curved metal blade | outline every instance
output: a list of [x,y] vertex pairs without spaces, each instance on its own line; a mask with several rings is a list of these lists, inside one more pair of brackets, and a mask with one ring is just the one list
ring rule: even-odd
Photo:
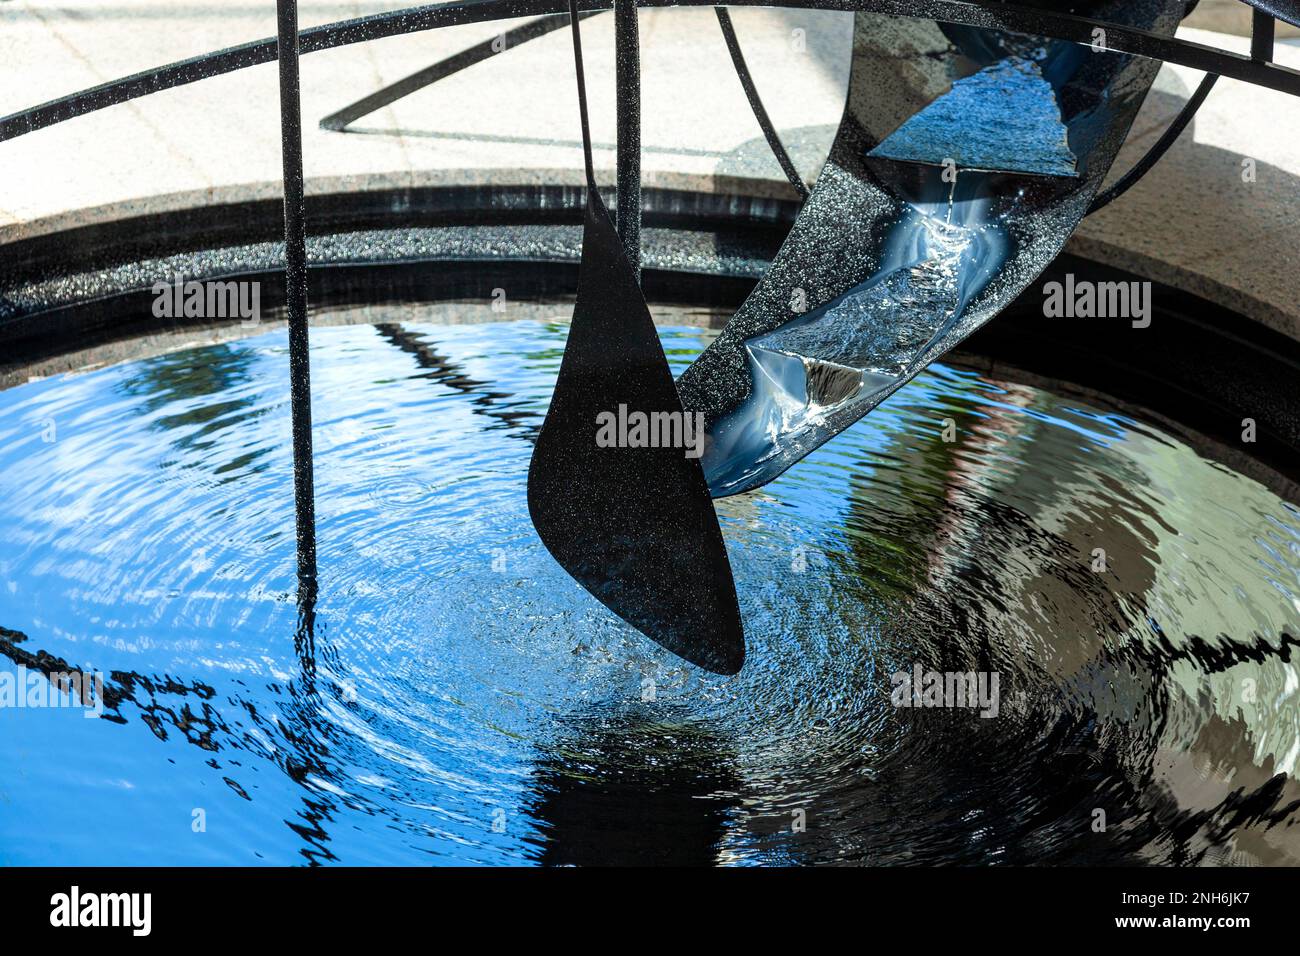
[[[703,465],[715,498],[741,493],[769,482],[866,414],[1010,304],[1057,255],[1089,209],[1159,68],[1158,61],[1003,31],[858,12],[847,102],[828,160],[769,270],[715,341],[678,380],[684,407],[706,415],[708,438]],[[1095,0],[1073,11],[1171,36],[1182,15],[1185,0]]]
[[1250,6],[1271,16],[1295,26],[1300,26],[1300,3],[1295,0],[1245,0]]
[[599,601],[659,644],[700,667],[723,674],[737,673],[744,661],[743,630],[728,557],[699,458],[703,437],[702,416],[686,417],[647,305],[609,214],[597,190],[592,171],[576,14],[574,28],[588,185],[582,257],[577,301],[553,397],[530,463],[527,503],[538,534],[554,558]]

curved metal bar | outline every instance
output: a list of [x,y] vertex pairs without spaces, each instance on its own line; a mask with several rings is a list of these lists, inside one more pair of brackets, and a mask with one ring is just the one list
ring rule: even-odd
[[[731,6],[777,6],[795,9],[866,11],[914,19],[929,19],[1008,32],[1037,35],[1087,45],[1094,43],[1093,30],[1104,30],[1106,50],[1161,60],[1300,96],[1300,71],[1200,44],[1082,17],[1002,3],[987,4],[960,0],[928,0],[924,4],[902,0],[781,0],[776,4],[755,0],[733,0]],[[34,106],[0,119],[0,142],[122,102],[276,59],[276,38],[266,38],[155,68]],[[314,27],[300,33],[300,53],[306,54],[369,40],[465,24],[562,13],[568,8],[564,0],[462,0],[450,3],[404,9]],[[717,0],[643,0],[644,8],[714,6]],[[613,0],[579,0],[582,11],[611,10]]]
[[1138,162],[1111,186],[1095,198],[1086,215],[1091,215],[1121,196],[1146,174],[1175,142],[1198,110],[1219,78],[1217,74],[1209,73],[1202,80],[1198,87],[1159,139]]
[[[91,112],[160,91],[186,85],[207,78],[274,61],[277,57],[277,38],[272,36],[157,67],[56,99],[0,119],[0,142]],[[302,55],[371,40],[472,23],[567,12],[565,0],[463,0],[457,2],[402,9],[313,27],[299,32],[299,51]],[[610,9],[612,0],[596,0],[582,5],[597,10]]]
[[788,153],[763,104],[747,65],[728,11],[725,7],[715,7],[716,17],[733,62],[734,67],[756,119],[773,154],[788,180],[798,192],[801,200],[806,200],[810,193]]
[[517,46],[568,27],[567,18],[553,17],[541,17],[483,41],[368,95],[321,119],[319,124],[322,129],[343,132],[351,123],[417,91]]

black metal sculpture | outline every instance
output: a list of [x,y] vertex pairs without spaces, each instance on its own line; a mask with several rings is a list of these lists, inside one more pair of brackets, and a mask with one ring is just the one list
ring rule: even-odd
[[[923,4],[899,0],[783,0],[780,6],[792,9],[819,9],[870,12],[906,18],[926,18],[947,23],[1037,35],[1086,45],[1092,43],[1094,29],[1105,29],[1107,49],[1177,64],[1300,96],[1300,72],[1268,61],[1270,57],[1240,54],[1115,23],[1012,4],[958,0],[928,0]],[[0,117],[0,142],[120,103],[277,59],[277,38],[270,37],[207,53],[114,80]],[[299,53],[308,54],[353,44],[429,30],[483,22],[567,13],[567,0],[457,0],[453,2],[400,9],[308,28],[299,32]],[[715,0],[643,0],[642,8],[713,6]],[[586,0],[579,5],[583,14],[612,9],[613,0]],[[769,6],[762,0],[739,0],[729,6]]]
[[286,296],[290,359],[290,385],[295,506],[299,621],[299,642],[310,642],[318,588],[308,323],[305,193],[302,149],[297,6],[296,0],[277,0],[279,80],[284,194],[286,260]]
[[[619,235],[596,189],[584,105],[583,130],[588,187],[581,287],[558,389],[530,472],[530,507],[543,540],[564,566],[607,606],[677,654],[720,673],[734,673],[744,660],[743,635],[727,556],[699,463],[679,448],[598,445],[596,415],[628,409],[672,415],[701,414],[717,425],[746,399],[745,342],[798,322],[780,297],[798,283],[814,311],[879,267],[871,252],[826,266],[817,255],[834,246],[838,216],[856,215],[849,231],[867,229],[899,201],[879,181],[889,155],[867,156],[889,131],[869,98],[867,59],[855,59],[856,100],[851,100],[828,170],[773,271],[718,344],[684,378],[680,401],[637,283],[636,122],[634,112],[620,112]],[[1141,177],[1177,137],[1220,75],[1300,96],[1300,72],[1272,63],[1273,17],[1300,22],[1297,5],[1287,0],[1248,0],[1255,8],[1251,53],[1245,56],[1172,37],[1183,2],[1163,0],[1090,5],[1087,16],[1060,13],[1045,6],[956,0],[785,0],[786,7],[850,10],[932,26],[947,39],[924,66],[958,78],[957,59],[981,63],[975,31],[1028,35],[1073,44],[1093,45],[1102,31],[1102,52],[1176,63],[1206,71],[1202,85],[1147,156],[1105,193],[1097,190],[1157,65],[1125,61],[1105,76],[1066,77],[1076,96],[1099,91],[1123,74],[1124,94],[1085,160],[1076,184],[1031,179],[1028,215],[1068,220],[1025,258],[1016,274],[969,315],[984,322],[1054,254],[1081,216],[1110,202]],[[305,226],[297,88],[297,56],[338,46],[447,26],[531,16],[539,18],[508,35],[521,41],[562,26],[556,15],[569,14],[580,64],[577,18],[615,7],[619,18],[619,84],[626,98],[635,87],[635,7],[622,0],[468,0],[387,12],[298,31],[293,0],[279,0],[279,35],[152,69],[0,118],[0,142],[133,98],[276,59],[280,59],[300,600],[309,612],[316,592],[307,333]],[[323,125],[336,129],[379,106],[495,52],[488,42],[328,116]],[[737,70],[765,135],[796,189],[806,192],[762,108],[725,12],[718,14]],[[970,326],[953,323],[919,344],[900,382],[969,333]],[[796,445],[762,473],[713,491],[730,494],[768,479],[821,442]],[[860,407],[842,411],[821,441],[864,412]],[[645,7],[705,5],[709,0],[647,0]],[[891,183],[904,191],[919,180],[902,175]]]
[[[1104,41],[1092,49],[1035,36],[858,13],[848,99],[840,127],[816,186],[767,273],[723,332],[679,380],[684,407],[705,414],[711,435],[704,468],[715,496],[743,493],[767,483],[874,408],[923,369],[1001,311],[1053,260],[1090,207],[1159,68],[1156,62],[1113,53]],[[1060,175],[1023,163],[1027,144],[1008,148],[1005,111],[1036,107],[1047,112],[1048,126],[1030,131],[1047,140],[1054,136],[1069,160]],[[1184,0],[1092,4],[1106,21],[1123,19],[1131,28],[1171,34],[1181,18]],[[901,128],[942,109],[943,100],[985,76],[988,84],[945,118],[922,123],[924,141],[893,149]],[[988,134],[989,150],[968,157],[969,141]]]
[[[743,630],[727,553],[692,439],[703,441],[703,432],[683,411],[670,370],[633,267],[599,193],[593,168],[576,1],[572,17],[587,187],[586,212],[578,294],[554,393],[533,453],[528,476],[528,508],[541,539],[558,562],[597,599],[655,641],[694,664],[726,675],[739,671],[744,659]],[[643,423],[639,438],[623,425],[635,416]],[[614,428],[602,436],[602,421]]]

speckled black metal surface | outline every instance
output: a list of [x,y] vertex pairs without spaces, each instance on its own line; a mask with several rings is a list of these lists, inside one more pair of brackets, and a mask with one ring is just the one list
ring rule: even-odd
[[[699,460],[685,436],[704,437],[696,421],[685,422],[673,379],[633,266],[595,185],[576,3],[572,15],[588,194],[577,299],[554,392],[530,462],[527,491],[530,516],[547,550],[572,577],[603,604],[659,644],[696,665],[723,674],[737,674],[745,659],[743,628],[728,555]],[[655,440],[601,441],[601,418],[654,415],[677,424],[678,442],[660,442],[661,431],[651,424]]]
[[[79,227],[6,244],[0,260],[0,345],[17,338],[15,325],[46,311],[150,286],[181,271],[187,278],[209,279],[284,267],[282,204],[278,199],[161,212]],[[586,189],[565,185],[452,186],[319,195],[307,197],[309,262],[318,265],[490,257],[504,261],[578,259]],[[730,274],[751,258],[755,242],[765,263],[775,251],[796,215],[795,202],[749,194],[744,182],[709,193],[661,188],[643,188],[644,257],[651,267]],[[606,203],[613,203],[613,190],[603,192]]]
[[[1141,277],[1064,254],[1003,313],[964,341],[944,360],[996,370],[996,377],[1080,393],[1143,420],[1151,416],[1176,429],[1206,456],[1255,477],[1288,500],[1300,503],[1300,394],[1292,384],[1300,378],[1300,343],[1188,293],[1155,283],[1152,298],[1157,314],[1135,354],[1127,323],[1042,322],[1040,283],[1071,273],[1091,281],[1135,281]],[[402,230],[410,246],[394,236],[389,249],[433,251],[439,258],[316,262],[308,272],[313,308],[330,311],[361,304],[366,316],[400,314],[407,309],[442,302],[489,302],[493,289],[508,284],[517,300],[571,302],[581,230],[562,227],[534,227],[537,234],[553,233],[556,241],[535,246],[561,248],[557,258],[453,258],[458,242],[440,243],[429,230]],[[0,389],[23,383],[33,374],[44,375],[153,354],[205,325],[153,316],[151,292],[135,285],[113,289],[104,296],[45,311],[0,327]],[[647,264],[642,283],[650,303],[697,311],[700,323],[720,329],[749,294],[779,246],[765,227],[751,225],[751,233],[686,233],[655,228],[642,235]],[[263,269],[244,273],[262,283],[263,326],[282,321],[282,267],[269,249]],[[478,235],[478,248],[505,250],[510,229],[437,229],[436,235],[468,231]],[[1259,441],[1241,444],[1241,420],[1247,415],[1259,422]],[[676,271],[685,245],[697,250],[687,271]],[[218,323],[227,334],[238,334],[238,319]],[[725,258],[709,255],[710,245],[732,250]],[[213,259],[228,260],[239,251],[226,249]],[[338,237],[336,252],[356,248]],[[24,324],[33,335],[16,335]]]
[[[768,273],[717,340],[677,382],[686,408],[704,412],[711,428],[744,402],[752,390],[744,343],[825,304],[871,277],[881,266],[881,239],[891,224],[898,220],[905,205],[896,188],[888,187],[865,157],[882,139],[972,68],[969,37],[963,37],[965,52],[953,38],[956,31],[937,22],[860,13],[855,18],[854,55],[847,106],[832,151],[812,193]],[[1002,310],[1053,260],[1084,215],[1116,155],[1160,66],[1154,61],[1108,52],[1089,57],[1059,94],[1063,109],[1083,113],[1096,107],[1100,122],[1084,120],[1072,131],[1071,146],[1080,159],[1081,177],[1065,185],[1028,187],[1026,199],[1008,225],[1013,250],[1005,266],[972,301],[957,323],[914,358],[916,371],[941,356]],[[1176,27],[1185,6],[1181,0],[1075,4],[1070,11],[1170,35]],[[850,405],[829,413],[822,442],[792,446],[762,480],[767,480],[858,419],[912,377],[907,375],[872,401]],[[762,481],[727,488],[734,495]]]
[[1300,3],[1295,0],[1246,0],[1250,5],[1275,17],[1293,25],[1300,26]]

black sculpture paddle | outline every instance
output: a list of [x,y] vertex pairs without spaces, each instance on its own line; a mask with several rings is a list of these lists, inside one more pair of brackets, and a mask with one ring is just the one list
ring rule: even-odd
[[550,553],[593,596],[660,645],[700,667],[723,674],[736,674],[744,662],[743,630],[728,557],[699,459],[703,440],[702,416],[686,417],[647,306],[594,177],[576,0],[570,4],[587,184],[585,223],[577,300],[556,387],[530,463],[527,500],[534,525]]

